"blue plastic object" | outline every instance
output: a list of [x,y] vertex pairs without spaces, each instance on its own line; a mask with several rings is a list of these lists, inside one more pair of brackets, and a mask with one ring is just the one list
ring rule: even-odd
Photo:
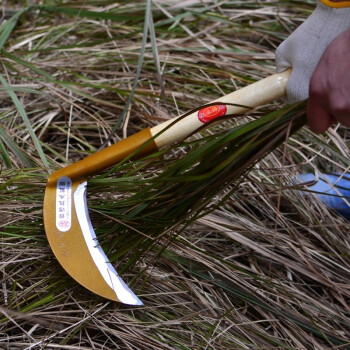
[[[316,195],[327,207],[336,211],[345,218],[350,221],[350,208],[348,204],[350,201],[350,173],[344,174],[332,173],[334,174],[320,174],[317,180],[314,174],[308,173],[298,175],[298,180],[303,183],[316,181],[315,184],[306,187],[310,191]],[[307,192],[302,192],[305,194]]]

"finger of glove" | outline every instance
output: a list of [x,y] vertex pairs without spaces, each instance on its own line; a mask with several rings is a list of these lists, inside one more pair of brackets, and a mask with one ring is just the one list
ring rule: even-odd
[[288,103],[293,103],[308,99],[308,88],[310,79],[323,52],[317,43],[319,40],[317,32],[309,28],[312,17],[311,15],[307,20],[292,33],[276,50],[276,62],[277,72],[281,72],[288,68],[292,67],[292,72],[287,85],[287,99]]
[[[303,28],[299,27],[292,35],[279,46],[276,52],[276,62],[277,72],[281,72],[292,66],[292,72],[288,81],[286,90],[287,94],[287,102],[291,104],[304,100],[308,98],[309,83],[313,72],[315,69],[319,59],[315,62],[316,58],[314,54],[305,50],[304,46],[305,42],[301,39]],[[311,44],[316,40],[310,40]],[[315,53],[315,48],[311,51]],[[321,56],[322,52],[318,55]]]
[[288,58],[289,57],[285,54],[289,51],[286,48],[287,44],[288,46],[288,42],[289,41],[285,40],[279,46],[276,51],[276,55],[275,59],[276,63],[276,73],[281,73],[288,69],[292,67],[292,64]]

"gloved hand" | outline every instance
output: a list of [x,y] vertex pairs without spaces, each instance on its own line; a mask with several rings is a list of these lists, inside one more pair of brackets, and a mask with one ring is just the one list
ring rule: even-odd
[[309,86],[311,78],[325,50],[332,41],[334,39],[350,27],[350,1],[328,0],[322,0],[322,2],[318,1],[316,8],[312,14],[307,18],[305,22],[296,29],[278,48],[276,52],[276,60],[277,72],[281,72],[292,66],[292,73],[287,86],[287,102],[294,103],[309,98]]

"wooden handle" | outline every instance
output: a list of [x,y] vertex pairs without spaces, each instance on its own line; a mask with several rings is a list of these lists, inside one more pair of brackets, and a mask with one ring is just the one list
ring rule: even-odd
[[[197,130],[205,124],[219,117],[226,115],[243,113],[255,107],[267,104],[277,99],[284,97],[286,93],[286,85],[291,72],[291,68],[283,73],[275,74],[243,88],[233,92],[214,101],[219,103],[214,106],[204,108],[189,115],[182,119],[181,116],[176,117],[154,127],[150,131],[153,136],[159,135],[153,140],[159,149],[166,146],[182,140]],[[247,108],[229,105],[225,107],[225,103],[237,104],[250,107]],[[159,134],[178,118],[179,120],[176,124],[163,132]]]

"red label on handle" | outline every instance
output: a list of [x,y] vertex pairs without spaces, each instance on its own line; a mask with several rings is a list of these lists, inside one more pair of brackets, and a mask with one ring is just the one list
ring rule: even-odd
[[203,108],[198,113],[198,117],[201,122],[206,123],[207,123],[215,119],[225,115],[227,111],[227,109],[226,105],[221,104],[223,105],[215,105]]

